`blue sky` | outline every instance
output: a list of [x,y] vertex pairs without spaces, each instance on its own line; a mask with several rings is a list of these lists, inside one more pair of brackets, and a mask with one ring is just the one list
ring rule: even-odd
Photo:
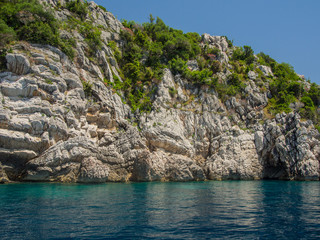
[[133,20],[140,23],[147,22],[150,12],[154,17],[159,16],[168,26],[188,32],[198,32],[199,34],[208,33],[212,35],[226,35],[229,39],[234,40],[234,44],[238,46],[248,45],[252,47],[256,53],[262,51],[270,56],[279,62],[286,62],[292,65],[297,73],[302,74],[311,79],[311,81],[320,84],[320,0],[196,0],[107,0],[95,0],[96,3],[101,5],[111,12],[119,19]]

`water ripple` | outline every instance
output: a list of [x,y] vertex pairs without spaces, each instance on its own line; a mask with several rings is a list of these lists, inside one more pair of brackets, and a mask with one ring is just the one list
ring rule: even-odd
[[178,239],[315,239],[320,237],[320,182],[244,181],[234,181],[216,182],[167,183],[104,184],[99,185],[27,184],[0,185],[0,239],[6,239]]

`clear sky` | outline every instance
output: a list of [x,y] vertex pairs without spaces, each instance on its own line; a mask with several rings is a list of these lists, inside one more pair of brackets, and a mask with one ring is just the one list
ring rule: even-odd
[[208,33],[212,35],[226,35],[229,39],[234,40],[234,44],[238,46],[248,45],[252,47],[256,53],[262,51],[270,56],[279,62],[286,62],[292,65],[297,73],[302,74],[313,82],[320,83],[320,0],[95,0],[96,3],[101,5],[111,12],[119,19],[133,20],[140,23],[147,22],[150,12],[154,17],[159,16],[168,26],[188,32],[198,32],[199,34]]

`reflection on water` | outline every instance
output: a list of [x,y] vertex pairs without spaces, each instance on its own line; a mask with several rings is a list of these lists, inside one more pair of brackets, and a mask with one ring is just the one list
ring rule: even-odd
[[28,184],[0,185],[0,239],[47,239],[68,238],[85,239],[89,238],[100,239],[157,239],[161,238],[188,239],[217,239],[226,238],[249,239],[282,239],[291,238],[307,239],[320,237],[320,182],[246,181],[228,181],[214,182],[168,183],[103,184],[99,185]]

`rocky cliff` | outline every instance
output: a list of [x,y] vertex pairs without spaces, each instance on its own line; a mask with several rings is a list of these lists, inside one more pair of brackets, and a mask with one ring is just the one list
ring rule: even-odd
[[[70,59],[63,51],[56,47],[22,41],[11,43],[11,51],[5,55],[7,69],[0,73],[0,181],[49,181],[72,182],[163,181],[178,181],[240,179],[246,180],[261,179],[320,180],[320,156],[319,133],[311,120],[302,119],[297,111],[279,113],[272,116],[266,110],[272,94],[269,90],[269,81],[264,81],[261,87],[261,79],[274,75],[271,68],[257,63],[253,69],[246,72],[245,86],[242,90],[243,97],[227,95],[224,99],[214,88],[204,84],[193,84],[181,74],[175,73],[169,68],[164,68],[160,79],[152,83],[155,87],[151,97],[152,107],[149,111],[133,110],[126,100],[122,92],[114,87],[116,81],[124,81],[122,71],[110,42],[116,43],[120,49],[124,43],[120,33],[124,27],[113,15],[92,2],[87,5],[93,25],[100,27],[102,44],[92,55],[88,54],[88,43],[83,35],[76,31],[61,30],[60,34],[67,38],[73,37],[76,41],[74,59]],[[216,74],[221,81],[228,79],[234,69],[229,62],[236,47],[229,46],[226,38],[204,34],[201,38],[201,44],[220,50],[217,60],[223,67]],[[54,11],[55,17],[62,22],[74,14],[65,8]],[[45,8],[58,8],[65,1],[43,0]],[[186,62],[191,72],[199,69],[199,63],[193,59]],[[301,82],[308,88],[308,83],[301,77]]]

